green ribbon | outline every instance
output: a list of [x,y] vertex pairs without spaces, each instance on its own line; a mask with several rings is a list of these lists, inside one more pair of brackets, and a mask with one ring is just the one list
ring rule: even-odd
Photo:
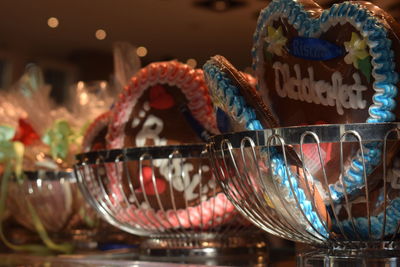
[[87,129],[90,124],[89,122],[85,123],[79,130],[74,130],[66,120],[60,120],[55,121],[51,128],[46,131],[41,140],[46,144],[50,146],[50,153],[53,159],[55,160],[59,158],[65,160],[67,157],[72,144],[81,147],[83,136]]
[[14,167],[14,171],[17,176],[21,175],[22,171],[23,158],[24,152],[24,146],[21,142],[17,141],[11,141],[15,134],[15,129],[9,126],[5,125],[0,125],[0,163],[9,164]]
[[24,145],[18,141],[12,141],[13,136],[9,126],[0,125],[0,163],[4,163],[5,167],[2,178],[0,192],[0,238],[6,246],[16,251],[27,251],[37,253],[47,253],[51,250],[57,251],[63,253],[68,253],[72,252],[73,248],[71,244],[57,244],[52,241],[48,235],[35,209],[28,199],[25,196],[26,203],[35,228],[40,237],[46,246],[36,245],[37,244],[19,245],[14,245],[6,239],[3,229],[3,222],[7,196],[8,192],[8,185],[10,178],[14,174],[20,186],[24,181],[24,177],[22,169],[23,167]]
[[13,250],[18,251],[26,251],[35,253],[39,253],[41,254],[50,252],[48,248],[44,246],[35,244],[15,245],[8,241],[4,234],[3,227],[3,222],[7,196],[8,192],[8,186],[9,180],[12,175],[12,167],[10,163],[7,163],[2,177],[0,193],[0,237],[5,245]]
[[0,125],[0,141],[11,141],[15,134],[15,129],[13,127],[6,125]]
[[26,199],[27,206],[29,211],[35,228],[41,239],[47,247],[48,248],[52,250],[67,254],[72,252],[73,248],[72,244],[68,243],[58,244],[53,242],[49,236],[37,213],[35,209],[28,199]]
[[54,160],[59,158],[66,159],[68,155],[69,147],[71,141],[73,141],[72,138],[74,135],[74,133],[70,126],[68,122],[64,120],[57,120],[50,129],[46,131],[46,132],[42,138],[42,141],[46,144],[50,146],[50,153]]

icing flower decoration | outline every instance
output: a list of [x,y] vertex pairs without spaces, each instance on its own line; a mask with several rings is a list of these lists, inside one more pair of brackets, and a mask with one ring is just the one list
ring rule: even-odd
[[347,54],[343,60],[348,64],[353,64],[354,67],[362,72],[369,82],[371,74],[372,68],[370,61],[370,56],[367,50],[367,44],[365,40],[360,37],[356,32],[352,32],[351,40],[348,42],[344,42],[344,44]]
[[156,85],[150,89],[150,105],[151,107],[156,109],[163,110],[168,109],[174,106],[175,104],[174,98],[170,95],[164,87],[160,85]]
[[353,64],[356,69],[360,68],[359,67],[359,60],[362,60],[369,56],[369,54],[366,49],[367,45],[365,40],[360,38],[358,34],[353,32],[352,35],[351,40],[348,42],[344,42],[344,44],[347,54],[344,59],[347,64]]
[[287,42],[287,38],[283,36],[281,26],[277,29],[273,28],[275,27],[268,26],[268,30],[267,35],[264,40],[267,44],[266,48],[268,53],[274,54],[278,56],[283,56],[282,49],[286,44]]

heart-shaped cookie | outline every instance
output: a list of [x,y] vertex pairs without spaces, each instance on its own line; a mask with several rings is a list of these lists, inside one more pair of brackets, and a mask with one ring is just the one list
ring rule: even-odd
[[[254,87],[250,84],[249,80],[254,79],[251,75],[239,72],[227,59],[222,56],[218,55],[213,57],[203,66],[205,79],[210,91],[213,103],[219,110],[216,111],[217,115],[217,121],[220,131],[224,133],[233,131],[258,130],[265,128],[273,128],[278,126],[275,118],[271,113],[268,107],[265,106]],[[228,113],[228,116],[221,116],[221,120],[218,120],[218,116],[223,112]],[[223,127],[223,124],[228,124],[232,127]]]
[[[325,205],[317,192],[315,190],[315,201],[310,201],[310,197],[305,190],[306,179],[301,179],[299,169],[302,165],[298,162],[298,158],[294,150],[290,147],[286,147],[286,154],[289,161],[293,163],[296,167],[293,169],[285,167],[285,161],[281,152],[277,149],[273,147],[267,154],[267,149],[261,149],[265,159],[269,158],[266,155],[270,154],[271,163],[267,164],[260,159],[260,173],[255,174],[248,173],[255,178],[269,180],[270,177],[268,167],[272,169],[273,178],[279,186],[279,195],[285,199],[285,202],[277,201],[277,192],[264,187],[259,190],[263,191],[270,201],[267,201],[267,205],[271,208],[271,214],[276,214],[275,210],[280,210],[283,218],[280,219],[291,221],[293,217],[301,218],[304,213],[309,220],[299,220],[299,224],[302,224],[306,230],[319,237],[328,237],[328,229],[330,226],[330,220]],[[206,81],[215,106],[219,110],[224,113],[226,118],[233,127],[229,130],[241,131],[248,130],[261,130],[269,128],[278,127],[277,121],[268,108],[262,101],[258,94],[247,81],[242,73],[235,69],[233,65],[222,56],[214,56],[203,67]],[[301,199],[301,204],[302,210],[299,211],[296,199]],[[264,185],[264,182],[255,182],[250,186]],[[293,191],[287,188],[288,184],[292,184]],[[260,177],[261,173],[266,174],[266,177]]]
[[[395,59],[400,60],[399,40],[395,31],[399,25],[389,16],[383,16],[384,12],[375,6],[351,2],[333,5],[330,9],[324,11],[316,4],[310,1],[276,0],[261,12],[254,35],[253,62],[257,74],[259,90],[278,118],[281,126],[295,126],[301,124],[314,124],[318,121],[329,123],[387,122],[394,120],[399,111],[395,111],[398,82],[398,69]],[[325,49],[329,45],[331,49]]]
[[[258,79],[258,88],[264,100],[271,108],[278,119],[281,126],[291,126],[309,124],[315,124],[318,120],[327,123],[385,122],[395,121],[400,109],[396,109],[396,99],[399,82],[398,75],[400,58],[399,27],[394,19],[374,5],[363,2],[347,2],[333,5],[330,9],[324,10],[317,4],[312,1],[274,0],[260,14],[254,36],[253,63]],[[347,193],[352,193],[364,184],[364,173],[363,160],[360,149],[348,162],[343,177]],[[363,145],[366,174],[370,174],[379,163],[381,158],[381,144],[373,143]],[[343,198],[344,190],[342,183],[336,182],[329,187],[334,201]],[[328,175],[337,181],[339,173]],[[333,160],[330,164],[338,163]]]
[[[116,103],[112,112],[112,121],[108,130],[108,144],[110,148],[121,148],[159,146],[178,145],[197,143],[205,143],[209,133],[217,133],[215,117],[208,90],[204,80],[203,71],[175,61],[153,63],[138,71],[133,77]],[[233,214],[233,208],[216,184],[210,166],[210,162],[195,158],[180,158],[178,152],[174,159],[162,158],[151,160],[147,157],[131,159],[126,159],[124,166],[120,166],[119,180],[110,181],[115,185],[112,192],[121,203],[126,206],[123,202],[124,197],[130,201],[132,209],[125,209],[124,214],[138,214],[129,220],[138,223],[142,220],[146,220],[146,224],[156,228],[159,222],[165,228],[192,227],[198,227],[204,224],[208,225],[217,217],[222,218],[219,223],[223,223]],[[216,205],[222,208],[213,216],[199,220],[202,207],[212,207]],[[149,213],[154,219],[148,221],[142,212]],[[180,213],[176,218],[169,216],[170,212]],[[228,210],[222,207],[228,203]]]
[[133,77],[113,109],[113,117],[108,132],[109,148],[136,147],[155,145],[194,143],[202,142],[204,131],[215,132],[215,119],[213,115],[208,90],[205,86],[202,71],[193,69],[187,65],[174,61],[153,63],[142,69]]

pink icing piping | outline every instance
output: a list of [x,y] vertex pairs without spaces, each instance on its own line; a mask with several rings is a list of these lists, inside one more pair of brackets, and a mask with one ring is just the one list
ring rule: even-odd
[[159,62],[150,64],[146,67],[141,69],[136,75],[132,77],[130,83],[125,87],[118,100],[112,112],[112,118],[108,129],[107,140],[108,148],[119,148],[123,147],[124,135],[124,129],[125,125],[129,119],[130,113],[137,101],[146,89],[157,84],[166,84],[180,88],[182,92],[188,100],[188,107],[195,118],[208,130],[213,133],[217,133],[216,121],[207,87],[204,80],[203,71],[199,69],[193,69],[189,66],[175,61]]
[[[165,62],[153,63],[142,69],[134,76],[121,94],[112,112],[107,137],[107,144],[109,148],[122,148],[124,139],[124,129],[125,125],[129,119],[130,113],[137,101],[146,89],[157,84],[166,84],[180,88],[182,92],[188,100],[188,107],[195,118],[208,130],[213,133],[217,133],[216,121],[207,87],[204,80],[203,71],[199,69],[193,69],[187,65],[175,61]],[[199,205],[185,209],[180,209],[176,211],[168,210],[164,212],[161,210],[155,211],[152,209],[143,209],[131,206],[125,209],[120,209],[115,215],[119,221],[139,226],[140,228],[153,230],[160,229],[199,227],[206,229],[220,225],[228,221],[237,214],[233,206],[227,199],[223,193],[219,193],[206,201],[202,201]],[[111,184],[112,191],[115,198],[113,202],[118,204],[123,198],[119,187],[113,183],[118,183],[115,175],[111,175],[110,180],[115,180]],[[114,173],[115,170],[108,169],[108,174]]]

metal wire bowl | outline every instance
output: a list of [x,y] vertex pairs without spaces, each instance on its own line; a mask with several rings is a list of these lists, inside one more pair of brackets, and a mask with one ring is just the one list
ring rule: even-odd
[[[375,124],[321,125],[317,126],[293,127],[220,135],[212,138],[210,148],[215,173],[226,195],[243,215],[263,230],[286,239],[306,243],[319,249],[299,255],[299,265],[343,266],[341,264],[399,263],[400,248],[399,243],[400,213],[399,170],[399,124],[395,123]],[[360,179],[356,180],[349,176],[350,171],[361,174]]]
[[260,241],[260,234],[254,239],[257,230],[241,217],[224,195],[214,179],[205,145],[187,145],[135,148],[91,152],[77,155],[76,171],[81,190],[88,201],[109,223],[129,233],[146,237],[141,245],[141,257],[167,256],[165,260],[189,260],[190,255],[190,261],[204,261],[206,257],[215,258],[224,255],[242,256],[258,246],[265,247]]
[[12,211],[12,216],[19,224],[32,231],[36,230],[27,203],[29,202],[33,207],[45,229],[57,242],[70,242],[79,248],[92,248],[97,245],[96,237],[98,228],[100,224],[100,219],[91,207],[87,205],[78,188],[74,172],[70,171],[30,171],[24,172],[24,179],[22,183],[18,182],[14,179],[8,184],[8,198],[7,205],[8,209]]

